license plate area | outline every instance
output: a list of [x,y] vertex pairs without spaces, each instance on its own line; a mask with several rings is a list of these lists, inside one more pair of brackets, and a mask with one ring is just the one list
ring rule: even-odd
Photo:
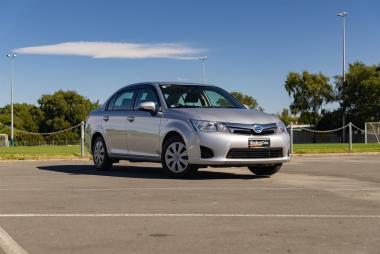
[[270,146],[270,140],[268,139],[249,139],[248,142],[248,148],[252,149],[263,148],[269,148]]

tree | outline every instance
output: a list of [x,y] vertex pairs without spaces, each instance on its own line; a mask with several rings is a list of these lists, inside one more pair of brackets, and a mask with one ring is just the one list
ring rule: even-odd
[[296,124],[298,123],[299,119],[297,116],[293,115],[289,112],[289,109],[285,108],[284,108],[281,113],[278,113],[277,116],[281,119],[279,120],[283,121],[286,126],[290,125],[291,123]]
[[263,111],[263,108],[259,106],[257,100],[252,97],[248,95],[246,95],[240,92],[234,91],[230,93],[243,104],[247,105],[250,109],[256,109],[260,111]]
[[289,95],[293,100],[290,106],[291,112],[293,114],[300,114],[300,118],[303,122],[311,124],[316,125],[320,116],[321,110],[323,105],[332,101],[336,98],[334,92],[333,86],[329,82],[329,78],[322,74],[323,73],[314,74],[304,71],[302,74],[291,72],[288,75],[284,86]]
[[[98,102],[93,102],[74,91],[61,91],[61,90],[51,95],[43,95],[38,101],[40,107],[33,105],[24,103],[20,104],[14,104],[14,125],[15,129],[23,131],[40,133],[43,132],[50,132],[59,131],[76,125],[85,120],[91,110],[92,110],[100,106]],[[16,142],[19,144],[39,144],[40,141],[51,141],[55,139],[57,141],[70,141],[79,140],[80,131],[77,127],[75,130],[58,134],[54,134],[53,136],[28,134],[18,131],[14,132]],[[0,122],[5,126],[0,126],[0,131],[10,135],[10,129],[6,126],[10,126],[10,105],[6,105],[4,108],[0,108]]]
[[41,131],[46,132],[50,132],[57,131],[71,127],[78,124],[83,121],[85,121],[90,111],[96,107],[99,106],[98,102],[93,103],[88,99],[79,94],[75,91],[64,91],[60,90],[51,95],[44,95],[37,101],[40,105],[40,109],[44,112],[45,119],[41,126]]
[[[17,130],[32,132],[39,132],[40,123],[44,120],[44,116],[43,112],[36,106],[31,104],[21,103],[23,104],[17,103],[14,106],[14,128],[17,129],[14,134],[14,139],[16,140],[16,144],[19,144],[18,140],[22,140],[22,144],[30,144],[28,145],[36,144],[40,141],[44,140],[41,135],[32,135],[21,132]],[[0,132],[7,134],[10,138],[10,130],[9,126],[11,125],[11,106],[7,104],[4,108],[0,108],[0,123],[6,126],[0,126]]]
[[317,124],[316,128],[319,130],[328,130],[337,129],[341,127],[342,127],[342,118],[341,120],[342,113],[340,109],[338,109],[336,110],[326,111],[324,110],[320,119]]
[[[20,130],[32,132],[38,132],[40,123],[44,119],[44,115],[42,111],[36,106],[31,104],[23,103],[17,103],[13,105],[14,107],[14,127]],[[7,105],[0,109],[0,122],[5,125],[10,126],[11,122],[11,105]]]
[[343,84],[341,76],[337,76],[335,80],[338,97],[341,103],[341,113],[342,109],[346,110],[348,118],[347,120],[364,128],[364,123],[368,121],[380,121],[380,64],[369,66],[359,61],[349,65],[349,69],[346,76],[346,80]]

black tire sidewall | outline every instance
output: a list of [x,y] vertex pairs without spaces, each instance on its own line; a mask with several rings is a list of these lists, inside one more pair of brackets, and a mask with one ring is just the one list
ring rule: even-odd
[[112,162],[108,155],[107,147],[106,146],[105,142],[103,138],[99,136],[99,137],[96,138],[92,148],[93,149],[92,151],[94,154],[95,147],[98,142],[101,142],[104,148],[104,159],[102,164],[100,165],[96,164],[94,156],[93,157],[93,162],[96,169],[101,170],[106,170],[112,167]]

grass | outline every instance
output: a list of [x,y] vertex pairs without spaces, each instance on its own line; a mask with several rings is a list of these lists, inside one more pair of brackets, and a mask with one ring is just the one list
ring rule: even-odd
[[[331,144],[294,144],[293,149],[294,147],[294,152],[297,154],[309,154],[330,153],[345,153],[349,152],[349,145],[347,144],[335,143]],[[375,143],[371,144],[355,143],[354,142],[352,151],[353,153],[374,152],[380,152],[380,144]]]
[[[74,145],[72,146],[27,146],[5,147],[0,147],[0,160],[6,160],[10,159],[13,160],[44,159],[75,159],[80,158],[80,145]],[[348,144],[294,144],[294,152],[297,154],[310,154],[333,153],[345,153],[349,152]],[[380,152],[380,144],[353,144],[353,153],[374,152]],[[90,154],[85,150],[85,158],[90,158]]]
[[[6,160],[9,159],[23,160],[32,159],[71,159],[80,158],[80,145],[74,145],[72,146],[27,146],[5,147],[0,147],[0,159]],[[85,150],[85,157],[89,158],[89,153]]]

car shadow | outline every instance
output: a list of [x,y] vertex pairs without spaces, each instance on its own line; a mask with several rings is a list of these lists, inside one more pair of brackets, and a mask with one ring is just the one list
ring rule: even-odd
[[[69,174],[74,175],[92,175],[105,176],[118,177],[135,178],[158,179],[174,179],[166,174],[161,167],[153,167],[122,165],[115,165],[109,170],[99,170],[95,169],[92,165],[50,165],[46,166],[38,166],[37,168],[41,170],[51,171]],[[267,178],[264,176],[257,176],[251,173],[247,170],[247,174],[239,174],[231,172],[226,172],[208,171],[207,168],[201,170],[191,178],[186,179],[198,180],[221,179],[239,179],[243,180],[256,179]],[[227,170],[225,169],[221,168],[221,170]]]

